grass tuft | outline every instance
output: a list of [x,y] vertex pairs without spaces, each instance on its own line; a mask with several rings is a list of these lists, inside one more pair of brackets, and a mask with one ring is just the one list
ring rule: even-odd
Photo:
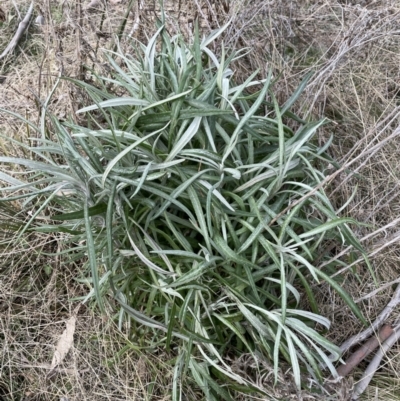
[[[257,71],[241,84],[236,84],[230,64],[242,54],[223,50],[220,57],[209,48],[228,26],[223,27],[201,40],[196,29],[193,42],[189,45],[179,35],[170,37],[162,25],[146,45],[133,41],[130,52],[106,52],[110,75],[95,76],[95,85],[73,81],[90,95],[93,104],[78,110],[86,122],[79,125],[72,120],[61,122],[49,112],[40,127],[30,123],[30,129],[35,132],[34,146],[17,145],[34,154],[33,158],[0,157],[0,162],[9,167],[0,177],[4,183],[2,202],[20,201],[24,210],[31,210],[30,217],[18,234],[29,231],[64,235],[64,261],[82,261],[88,293],[80,299],[85,303],[92,300],[103,312],[110,311],[122,330],[127,330],[138,345],[147,349],[163,347],[174,355],[173,401],[182,399],[182,383],[191,376],[208,400],[233,400],[235,392],[267,391],[259,384],[236,372],[231,361],[248,354],[256,366],[272,363],[276,381],[282,360],[290,364],[297,387],[302,388],[304,373],[321,382],[324,366],[336,375],[332,362],[339,359],[341,351],[316,328],[329,329],[330,321],[321,315],[311,286],[325,280],[360,320],[366,322],[358,307],[340,285],[340,277],[330,278],[333,263],[327,263],[322,271],[315,267],[331,255],[320,255],[320,250],[332,243],[352,246],[363,255],[363,251],[351,228],[357,221],[339,216],[321,185],[333,161],[326,153],[327,146],[318,147],[314,136],[325,121],[307,121],[291,111],[311,76],[306,74],[298,90],[281,105],[274,94],[275,83],[271,71],[264,80],[254,80]],[[14,165],[22,167],[23,173],[11,173]],[[302,308],[304,297],[312,310]]]

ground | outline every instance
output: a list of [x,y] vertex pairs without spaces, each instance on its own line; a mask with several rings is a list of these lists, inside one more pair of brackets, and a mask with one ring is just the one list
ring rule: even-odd
[[[328,1],[240,0],[232,1],[194,0],[190,2],[165,1],[168,30],[182,33],[190,40],[194,20],[198,18],[203,33],[232,20],[224,38],[225,47],[248,48],[252,51],[234,66],[238,81],[258,68],[261,78],[271,69],[276,80],[275,89],[281,104],[287,99],[307,72],[315,72],[301,100],[295,106],[300,114],[315,118],[327,117],[331,121],[317,134],[321,145],[333,135],[330,154],[357,175],[349,175],[347,171],[335,178],[325,189],[343,216],[350,216],[367,224],[356,232],[369,255],[375,279],[363,260],[355,260],[351,252],[340,249],[330,250],[332,257],[338,255],[349,264],[354,263],[350,275],[342,271],[342,285],[358,303],[365,315],[372,323],[389,301],[399,281],[399,184],[400,148],[398,139],[400,78],[400,3],[395,0],[358,2],[338,0]],[[49,374],[55,347],[74,311],[74,299],[85,294],[86,286],[74,279],[79,276],[79,265],[64,265],[60,259],[49,255],[57,250],[58,239],[31,235],[21,238],[19,249],[7,247],[9,231],[2,218],[2,257],[0,266],[0,400],[90,400],[167,399],[173,376],[162,355],[145,356],[105,317],[84,306],[77,313],[74,345],[60,366]],[[0,59],[0,106],[36,122],[40,119],[41,108],[59,76],[91,80],[91,70],[98,71],[105,67],[102,49],[112,50],[118,43],[124,49],[128,35],[146,42],[154,30],[154,21],[159,9],[156,1],[82,1],[43,0],[35,3],[31,24],[13,53]],[[339,298],[323,284],[314,288],[325,315],[333,322],[328,337],[339,346],[363,328],[344,306]],[[399,348],[395,345],[387,354],[364,395],[365,399],[387,400],[399,398]],[[24,0],[3,0],[0,5],[0,53],[7,47],[30,3]],[[58,86],[49,106],[61,121],[85,104],[85,96],[64,79]],[[26,126],[9,115],[0,114],[0,134],[34,143]],[[330,399],[348,399],[366,364],[359,366],[355,374],[331,391]],[[291,377],[282,377],[282,383],[273,391],[295,399],[312,399],[311,393],[296,394],[291,386],[282,384]],[[21,151],[8,142],[0,141],[2,154],[17,154]],[[396,307],[387,319],[387,323],[396,323],[399,311]],[[44,17],[44,25],[34,23],[39,14]],[[193,393],[186,396],[191,400],[199,396]],[[17,216],[23,222],[27,216]]]

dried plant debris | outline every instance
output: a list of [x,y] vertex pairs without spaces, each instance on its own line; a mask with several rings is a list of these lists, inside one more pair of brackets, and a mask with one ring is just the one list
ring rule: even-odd
[[70,350],[73,345],[73,340],[75,331],[76,317],[72,316],[66,323],[66,328],[60,337],[55,350],[50,367],[49,375],[53,373],[56,367],[60,365]]

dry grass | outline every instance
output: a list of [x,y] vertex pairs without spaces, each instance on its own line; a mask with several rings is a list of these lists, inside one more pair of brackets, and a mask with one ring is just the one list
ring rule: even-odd
[[[225,37],[226,45],[234,47],[250,47],[253,51],[237,67],[237,78],[259,68],[261,77],[270,67],[278,79],[275,86],[280,102],[285,101],[308,70],[317,72],[298,106],[300,114],[329,117],[333,122],[320,131],[319,142],[324,143],[333,134],[332,156],[342,163],[352,163],[350,168],[359,175],[341,174],[326,188],[339,208],[358,186],[355,196],[342,213],[371,225],[357,231],[370,255],[377,286],[363,261],[353,264],[355,276],[344,271],[338,276],[342,284],[359,303],[368,319],[373,321],[390,299],[395,285],[384,285],[398,279],[400,256],[398,249],[400,198],[399,178],[400,158],[399,140],[393,134],[399,125],[400,79],[400,6],[396,0],[357,2],[336,0],[330,1],[239,0],[215,4],[210,0],[193,0],[187,8],[178,1],[166,6],[169,30],[180,30],[189,38],[192,21],[198,15],[203,31],[233,19]],[[74,347],[57,374],[49,378],[43,366],[51,361],[52,351],[73,308],[71,299],[84,293],[85,288],[75,281],[80,266],[62,266],[59,261],[42,255],[57,246],[57,240],[46,245],[44,238],[26,238],[19,250],[4,250],[0,270],[0,364],[0,398],[7,400],[53,400],[65,397],[71,400],[90,400],[165,399],[172,382],[168,368],[156,358],[150,360],[132,349],[123,354],[116,363],[107,364],[127,342],[124,336],[91,310],[83,309],[79,312]],[[127,8],[132,2],[132,11],[128,16],[124,32],[142,40],[151,35],[156,9],[151,1],[134,2],[111,0],[89,12],[84,10],[89,2],[48,0],[35,7],[35,17],[41,13],[47,22],[44,27],[31,26],[14,55],[0,61],[0,75],[6,78],[0,85],[0,105],[33,119],[40,117],[40,103],[45,100],[59,74],[91,80],[90,69],[104,69],[101,47],[114,48],[115,34],[121,32]],[[333,323],[329,337],[339,345],[362,329],[337,296],[321,284],[315,291],[325,314]],[[395,400],[400,386],[398,349],[394,348],[388,355],[383,368],[375,377],[364,398],[370,400]],[[49,106],[63,120],[85,102],[84,95],[63,81]],[[29,4],[26,0],[3,0],[0,5],[7,19],[0,23],[0,51],[8,44],[18,23],[15,3],[23,14]],[[26,127],[1,114],[0,130],[3,135],[26,139]],[[325,399],[350,399],[351,379]],[[307,399],[307,394],[294,394],[289,387],[275,389],[278,395],[284,393],[293,399]],[[350,263],[359,256],[345,252],[340,259]],[[329,251],[333,258],[343,250],[338,245]],[[1,152],[15,153],[17,151],[0,143]],[[388,321],[397,320],[399,311],[395,310]],[[378,287],[383,289],[370,296]],[[363,367],[355,375],[355,382]],[[193,393],[187,399],[196,399]]]
[[[78,282],[80,275],[80,263],[66,265],[58,255],[60,238],[29,234],[22,236],[17,247],[12,248],[8,246],[12,232],[4,229],[6,223],[4,215],[0,212],[0,248],[2,256],[0,270],[0,399],[9,401],[98,400],[121,400],[136,399],[140,400],[163,399],[171,388],[171,375],[160,355],[144,354],[108,320],[87,307],[81,306],[77,315],[74,344],[67,356],[55,369],[49,369],[56,346],[77,303],[74,299],[86,295],[88,288]],[[24,223],[26,216],[16,214],[12,224]]]

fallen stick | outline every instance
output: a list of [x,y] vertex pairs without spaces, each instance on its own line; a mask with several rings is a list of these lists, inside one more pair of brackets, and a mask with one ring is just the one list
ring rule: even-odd
[[366,329],[360,333],[355,335],[351,337],[343,343],[340,347],[341,353],[343,354],[349,349],[353,346],[365,340],[378,331],[380,328],[388,318],[396,306],[400,305],[400,283],[396,289],[390,301],[387,305],[382,311],[376,318],[374,322]]
[[19,23],[18,28],[14,36],[7,47],[6,48],[0,56],[0,59],[4,58],[7,54],[12,52],[14,50],[22,36],[26,30],[29,24],[29,22],[33,12],[33,2],[31,2],[30,6],[27,13],[22,21]]
[[400,337],[400,325],[397,325],[393,330],[393,334],[384,342],[368,366],[363,375],[360,381],[355,385],[353,394],[352,399],[354,401],[358,400],[361,394],[365,391],[369,384],[373,376],[379,367],[382,359],[389,349],[397,342]]
[[384,324],[380,330],[378,336],[371,337],[368,341],[359,348],[346,360],[345,364],[339,366],[337,372],[340,377],[345,377],[363,360],[377,348],[381,344],[387,340],[394,332],[393,328],[390,325]]
[[367,329],[360,333],[352,337],[343,343],[340,347],[342,353],[346,352],[349,348],[358,343],[363,341],[370,336],[379,329],[379,328],[389,316],[392,312],[400,303],[400,285],[398,285],[393,295],[391,300],[378,316],[372,324]]

